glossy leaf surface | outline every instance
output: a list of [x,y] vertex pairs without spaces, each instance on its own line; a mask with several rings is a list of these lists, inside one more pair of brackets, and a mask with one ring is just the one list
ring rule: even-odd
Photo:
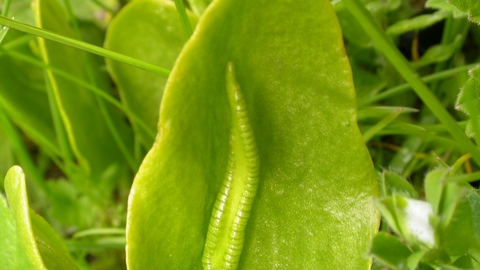
[[16,165],[9,170],[5,179],[5,190],[10,208],[15,220],[19,239],[23,250],[30,263],[34,269],[47,269],[51,270],[72,269],[79,269],[73,260],[68,254],[68,250],[62,240],[44,219],[31,210],[28,205],[28,201],[26,189],[25,176],[21,168]]
[[[153,147],[145,159],[135,179],[130,196],[127,230],[127,263],[130,270],[156,267],[174,269],[200,269],[207,231],[212,226],[210,218],[221,187],[228,175],[231,129],[235,119],[228,101],[226,73],[227,63],[231,61],[235,67],[235,77],[245,99],[245,106],[258,147],[259,163],[258,190],[245,231],[239,265],[240,269],[310,268],[321,269],[368,269],[370,264],[365,256],[379,221],[372,199],[378,193],[375,173],[356,124],[356,105],[350,68],[343,47],[339,25],[329,1],[221,0],[213,3],[202,17],[191,39],[185,46],[169,78],[160,111],[159,134]],[[230,196],[244,196],[238,191],[234,191]],[[236,211],[230,207],[226,207],[225,212]],[[228,228],[220,226],[219,234]]]
[[[185,38],[183,32],[174,3],[163,0],[140,0],[129,3],[114,19],[110,25],[107,34],[105,45],[107,49],[128,55],[168,69],[172,68],[185,42]],[[127,108],[137,115],[148,127],[153,133],[157,130],[159,107],[167,79],[153,73],[111,60],[107,60],[107,64],[111,73],[121,92],[121,97]],[[134,119],[130,119],[140,139],[147,149],[153,144],[154,136],[140,127]],[[197,20],[196,16],[189,12],[190,22],[194,28]]]
[[[108,127],[100,106],[98,98],[86,89],[47,70],[48,80],[72,149],[80,165],[87,174],[95,178],[105,171],[109,165],[122,163],[122,155]],[[94,84],[104,89],[107,82],[105,76],[101,76],[98,67],[93,66],[93,61],[87,61],[81,51],[50,41],[39,39],[40,49],[43,59],[47,63],[63,70],[78,78]],[[58,1],[50,0],[34,0],[33,5],[36,23],[40,27],[67,37],[76,38],[65,11]],[[107,107],[105,114],[109,114],[118,129],[125,144],[129,145],[129,139],[125,124],[120,117]],[[88,75],[88,68],[92,72],[92,76]]]

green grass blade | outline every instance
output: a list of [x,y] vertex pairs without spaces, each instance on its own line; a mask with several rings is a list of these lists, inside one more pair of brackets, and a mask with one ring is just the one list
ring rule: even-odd
[[8,15],[8,13],[10,6],[11,0],[5,0],[3,7],[3,9],[1,15],[1,16],[5,16],[4,17]]
[[35,27],[8,19],[4,17],[0,17],[0,24],[26,33],[63,44],[95,54],[140,68],[146,70],[153,72],[164,77],[168,77],[170,71],[161,67],[130,57],[104,49],[103,48],[73,39],[69,38]]
[[65,127],[62,122],[58,105],[55,100],[55,96],[52,89],[50,83],[49,85],[47,76],[45,76],[45,80],[46,84],[48,100],[49,101],[50,109],[51,114],[58,143],[61,154],[62,159],[66,166],[74,165],[74,156],[72,150],[68,141],[67,135],[65,129]]
[[[443,31],[441,44],[448,44],[454,41],[455,37],[459,34],[463,39],[461,43],[464,44],[465,40],[467,36],[470,24],[467,20],[459,20],[454,17],[450,17],[446,19],[444,29]],[[441,71],[448,67],[448,61],[444,61],[436,64],[434,74]],[[431,89],[436,93],[439,87],[440,81],[436,81],[431,84]],[[457,49],[457,51],[462,49],[460,45]]]
[[9,27],[3,26],[1,30],[0,31],[0,43],[2,42],[7,33],[9,29]]
[[[360,108],[373,103],[393,96],[411,90],[411,85],[407,83],[386,90],[366,100],[359,104]],[[435,82],[441,80],[448,78],[458,73],[467,71],[479,65],[480,63],[472,64],[455,68],[450,69],[443,71],[421,78],[421,80],[425,83]]]
[[448,182],[452,182],[463,183],[476,181],[480,180],[480,172],[473,172],[475,173],[459,175],[450,177],[445,180]]
[[114,249],[123,250],[125,249],[126,241],[124,236],[114,236],[110,237],[106,237],[89,241],[79,240],[74,240],[66,241],[66,245],[68,246],[69,250],[76,252],[81,251],[93,251],[110,250]]
[[480,96],[478,92],[478,87],[480,80],[480,67],[476,67],[469,71],[469,78],[463,87],[458,96],[455,107],[459,110],[468,115],[470,119],[467,124],[466,133],[471,137],[476,139],[477,145],[480,141],[480,109],[477,101]]
[[371,140],[371,138],[381,130],[387,125],[390,123],[397,117],[402,113],[403,109],[402,108],[393,112],[384,118],[372,127],[363,133],[363,139],[365,143],[366,143]]
[[25,167],[26,170],[36,186],[43,192],[46,192],[47,188],[44,180],[41,174],[38,170],[34,162],[30,156],[28,151],[23,141],[15,128],[4,112],[3,108],[0,107],[0,124],[4,130],[9,141],[11,142],[14,152],[19,160],[21,165]]
[[394,123],[389,125],[376,134],[381,136],[392,135],[411,135],[419,137],[427,141],[433,141],[438,144],[447,147],[453,147],[458,148],[460,147],[459,143],[451,139],[439,136],[428,131],[419,126],[409,124],[401,123]]
[[386,116],[399,110],[401,110],[401,113],[416,113],[420,110],[413,108],[406,107],[390,106],[373,106],[371,107],[364,108],[360,110],[358,110],[358,112],[357,121],[369,118],[381,118]]
[[440,121],[445,124],[452,135],[460,144],[463,151],[471,153],[474,160],[480,165],[480,151],[457,124],[453,117],[447,111],[442,104],[422,81],[417,74],[412,69],[408,62],[380,28],[371,15],[358,0],[344,0],[347,8],[366,32],[374,41],[379,49],[386,57],[403,77],[411,86],[420,98]]
[[95,229],[90,229],[81,231],[74,234],[72,238],[76,239],[77,238],[87,237],[90,236],[109,235],[120,235],[125,236],[126,230],[123,228],[99,228]]
[[[122,154],[130,167],[132,171],[136,171],[139,165],[133,158],[133,153],[126,144],[125,140],[120,134],[120,132],[112,117],[108,108],[102,99],[98,95],[94,95],[99,106],[101,114],[105,121],[106,125],[119,149]],[[82,52],[82,57],[85,64],[85,68],[88,81],[95,86],[97,86],[97,80],[94,74],[93,66],[95,65],[90,57],[86,52]],[[82,37],[80,31],[77,20],[73,14],[73,11],[69,0],[63,0],[69,18],[72,23],[73,29],[75,33],[77,39],[81,40]]]
[[192,28],[188,17],[186,11],[185,7],[183,3],[183,0],[174,0],[175,2],[176,7],[177,11],[178,12],[182,27],[183,28],[186,39],[188,40],[192,34]]

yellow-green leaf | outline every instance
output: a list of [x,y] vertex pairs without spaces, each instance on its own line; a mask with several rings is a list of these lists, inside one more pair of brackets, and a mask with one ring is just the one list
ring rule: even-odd
[[[328,0],[284,1],[258,0],[219,0],[212,3],[201,18],[191,39],[185,46],[170,75],[161,105],[158,136],[153,147],[147,155],[134,181],[130,196],[127,223],[127,264],[130,270],[152,268],[175,269],[202,269],[202,259],[208,257],[210,238],[217,248],[214,252],[218,259],[218,265],[234,268],[236,263],[229,256],[238,256],[238,269],[369,269],[368,249],[380,219],[374,205],[374,197],[378,195],[376,175],[356,123],[356,106],[351,71],[343,46],[341,31],[331,4]],[[239,137],[232,143],[232,129],[239,123],[237,109],[243,110],[248,117],[257,151],[246,151],[231,163],[233,151],[238,154]],[[255,164],[247,159],[258,152],[258,190],[254,198],[248,187],[249,168]],[[237,84],[245,104],[234,105],[228,97],[228,89]],[[252,202],[249,219],[245,220],[241,206],[235,206],[238,200]],[[227,237],[216,239],[206,235],[213,230]],[[229,61],[236,67],[234,73],[229,75],[226,71]],[[230,177],[233,182],[242,184],[228,188]],[[222,199],[226,202],[221,212],[214,205],[222,205]],[[227,222],[215,221],[227,216]]]
[[[47,93],[43,85],[43,73],[40,69],[33,67],[7,55],[2,55],[0,63],[0,73],[4,79],[0,80],[0,104],[16,124],[34,141],[53,154],[59,154],[59,150],[48,100]],[[27,36],[15,30],[11,29],[3,42],[8,47],[9,42],[26,38]],[[17,47],[16,50],[24,55],[33,56],[27,41],[25,44]]]
[[41,217],[29,208],[26,189],[25,176],[21,168],[17,166],[13,166],[7,173],[5,180],[5,190],[9,206],[14,217],[19,239],[21,246],[33,269],[46,270],[56,270],[79,269],[69,254],[67,248],[62,240],[50,225]]
[[[109,26],[105,44],[105,48],[163,67],[171,69],[185,42],[184,35],[174,3],[163,0],[138,0],[130,3],[122,9]],[[160,102],[167,79],[147,71],[111,60],[107,60],[108,68],[121,92],[122,102],[145,123],[151,132],[144,130],[134,119],[130,119],[138,136],[143,144],[147,149],[151,147],[157,127]],[[194,26],[197,21],[196,16],[189,12],[190,23]]]
[[[132,141],[126,125],[120,115],[114,112],[112,106],[101,105],[101,100],[94,94],[83,87],[55,74],[50,70],[46,70],[47,78],[60,114],[62,122],[67,134],[69,143],[81,167],[90,176],[97,179],[109,166],[123,164],[124,160],[118,144],[121,140],[125,145],[126,151],[130,151],[130,157],[133,151]],[[107,81],[105,74],[101,75],[98,67],[78,50],[61,44],[39,38],[38,41],[42,58],[46,63],[63,70],[78,78],[96,85],[102,89],[106,89]],[[37,26],[67,37],[76,38],[74,30],[70,27],[70,23],[65,11],[59,2],[54,0],[33,0],[33,7]],[[120,138],[116,140],[111,130],[107,125],[106,115],[109,115],[112,125],[117,128]]]
[[2,247],[0,250],[0,261],[2,262],[2,266],[6,269],[17,270],[26,270],[33,269],[30,264],[21,246],[19,238],[17,234],[17,230],[14,218],[10,210],[7,205],[5,198],[0,194],[0,225],[2,229],[0,231],[0,239],[2,239]]

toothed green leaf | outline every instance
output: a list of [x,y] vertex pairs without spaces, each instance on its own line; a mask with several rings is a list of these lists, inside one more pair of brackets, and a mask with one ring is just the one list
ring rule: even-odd
[[467,16],[469,20],[480,24],[480,2],[477,0],[428,0],[426,4],[427,7],[438,8],[454,11],[454,14],[458,16],[458,15]]
[[457,100],[456,104],[456,108],[462,111],[467,114],[470,118],[467,125],[466,132],[468,136],[475,138],[478,144],[479,137],[480,131],[480,67],[477,67],[470,70],[469,73],[470,77],[461,91]]

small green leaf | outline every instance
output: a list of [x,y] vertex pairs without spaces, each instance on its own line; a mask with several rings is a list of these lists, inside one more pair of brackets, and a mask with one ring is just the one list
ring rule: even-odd
[[30,209],[28,203],[25,180],[25,175],[20,167],[14,166],[8,172],[5,178],[5,190],[10,208],[15,220],[19,238],[22,248],[26,255],[31,265],[36,269],[47,270],[79,269],[73,260],[69,255],[68,250],[62,240],[54,230],[45,220]]
[[467,16],[467,14],[461,11],[453,5],[448,2],[450,1],[444,0],[427,0],[425,4],[425,7],[435,9],[445,10],[449,11],[453,13],[454,18],[465,17]]
[[478,190],[471,190],[466,196],[470,205],[472,213],[472,220],[473,230],[474,236],[476,241],[480,248],[480,196],[478,192]]
[[433,63],[437,63],[445,61],[449,59],[457,52],[459,47],[463,46],[463,40],[459,34],[452,43],[435,45],[429,48],[422,56],[419,60],[412,63],[413,68],[419,68]]
[[469,73],[470,77],[461,91],[458,97],[456,104],[456,109],[461,110],[471,118],[468,122],[466,132],[470,137],[474,137],[478,143],[480,140],[479,136],[476,135],[480,133],[480,107],[478,104],[480,101],[480,66],[470,70]]
[[434,13],[430,14],[416,16],[410,19],[400,21],[391,26],[387,29],[386,33],[390,35],[400,35],[407,32],[411,31],[418,30],[428,27],[438,22],[443,20],[449,16],[451,12],[445,10],[441,10]]
[[443,195],[444,183],[445,178],[448,177],[449,169],[438,169],[428,173],[425,179],[425,193],[426,199],[433,207],[435,215],[440,212],[441,199]]
[[19,237],[24,251],[30,263],[37,269],[47,270],[41,257],[41,255],[35,240],[35,236],[33,232],[26,190],[25,177],[21,168],[17,166],[13,166],[7,173],[5,180],[5,189],[9,205],[15,219]]
[[77,188],[70,182],[62,180],[56,181],[48,181],[47,183],[49,198],[51,202],[50,215],[65,226],[75,226],[80,229],[87,228],[92,225],[95,216],[93,211],[94,207],[89,198],[81,194]]
[[416,199],[419,197],[417,193],[411,184],[403,177],[395,173],[387,171],[384,171],[381,176],[381,183],[383,190],[384,196],[390,196],[394,194],[397,194]]
[[441,220],[442,228],[440,228],[440,237],[442,241],[442,246],[450,256],[458,256],[466,254],[470,247],[474,238],[474,234],[472,224],[472,214],[469,202],[465,197],[466,191],[464,187],[460,187],[455,183],[449,183],[445,189],[444,196],[442,199],[443,206],[440,214],[442,219]]
[[427,264],[430,263],[430,264],[435,263],[432,265],[439,264],[451,264],[452,262],[450,256],[442,249],[434,248],[436,249],[429,249],[425,254],[423,259]]
[[443,191],[438,214],[442,216],[442,223],[445,225],[449,224],[457,208],[458,205],[462,200],[464,205],[465,196],[469,190],[465,186],[461,186],[456,183],[445,183]]
[[371,252],[374,258],[380,261],[387,266],[394,269],[407,270],[409,269],[407,261],[408,261],[408,257],[412,255],[412,251],[395,237],[391,235],[384,232],[379,232],[375,237],[372,245]]
[[407,259],[407,265],[409,269],[417,269],[419,264],[426,252],[422,250],[418,251],[417,251],[410,255]]
[[[400,208],[397,202],[397,194],[392,196],[383,198],[376,202],[376,207],[380,210],[382,217],[392,229],[396,233],[403,236],[406,231],[407,231],[405,221],[404,213],[402,209],[405,205],[404,203]],[[401,200],[405,203],[405,200]]]
[[390,114],[399,112],[400,110],[400,113],[413,113],[418,112],[418,109],[406,107],[386,106],[377,106],[373,107],[370,107],[364,108],[358,111],[358,120],[361,120],[367,118],[379,118],[387,116]]
[[[175,5],[171,1],[157,0],[142,0],[132,2],[123,8],[109,25],[104,48],[117,52],[164,67],[171,69],[185,42]],[[148,125],[149,131],[144,130],[131,118],[136,135],[147,149],[153,144],[157,127],[160,104],[167,79],[150,72],[115,61],[107,59],[106,63],[113,78],[119,87],[121,94],[122,102]],[[188,11],[191,25],[196,26],[197,17]]]
[[427,2],[427,6],[438,8],[442,8],[448,10],[452,10],[452,9],[456,12],[456,16],[459,12],[464,13],[461,15],[467,15],[469,20],[480,24],[480,3],[476,0],[430,0]]
[[451,265],[458,268],[456,269],[466,269],[464,270],[474,269],[474,268],[471,257],[467,256],[463,256],[454,261],[455,262]]
[[64,242],[51,226],[40,216],[30,209],[30,215],[33,234],[35,236],[35,240],[43,262],[48,270],[75,270],[80,269],[75,262],[70,256],[68,249]]
[[434,230],[430,224],[430,218],[433,214],[432,206],[428,202],[406,198],[396,194],[392,196],[384,198],[377,202],[377,206],[381,212],[383,217],[394,231],[405,239],[409,244],[414,245],[421,244],[427,246],[434,246],[435,242],[434,237]]

